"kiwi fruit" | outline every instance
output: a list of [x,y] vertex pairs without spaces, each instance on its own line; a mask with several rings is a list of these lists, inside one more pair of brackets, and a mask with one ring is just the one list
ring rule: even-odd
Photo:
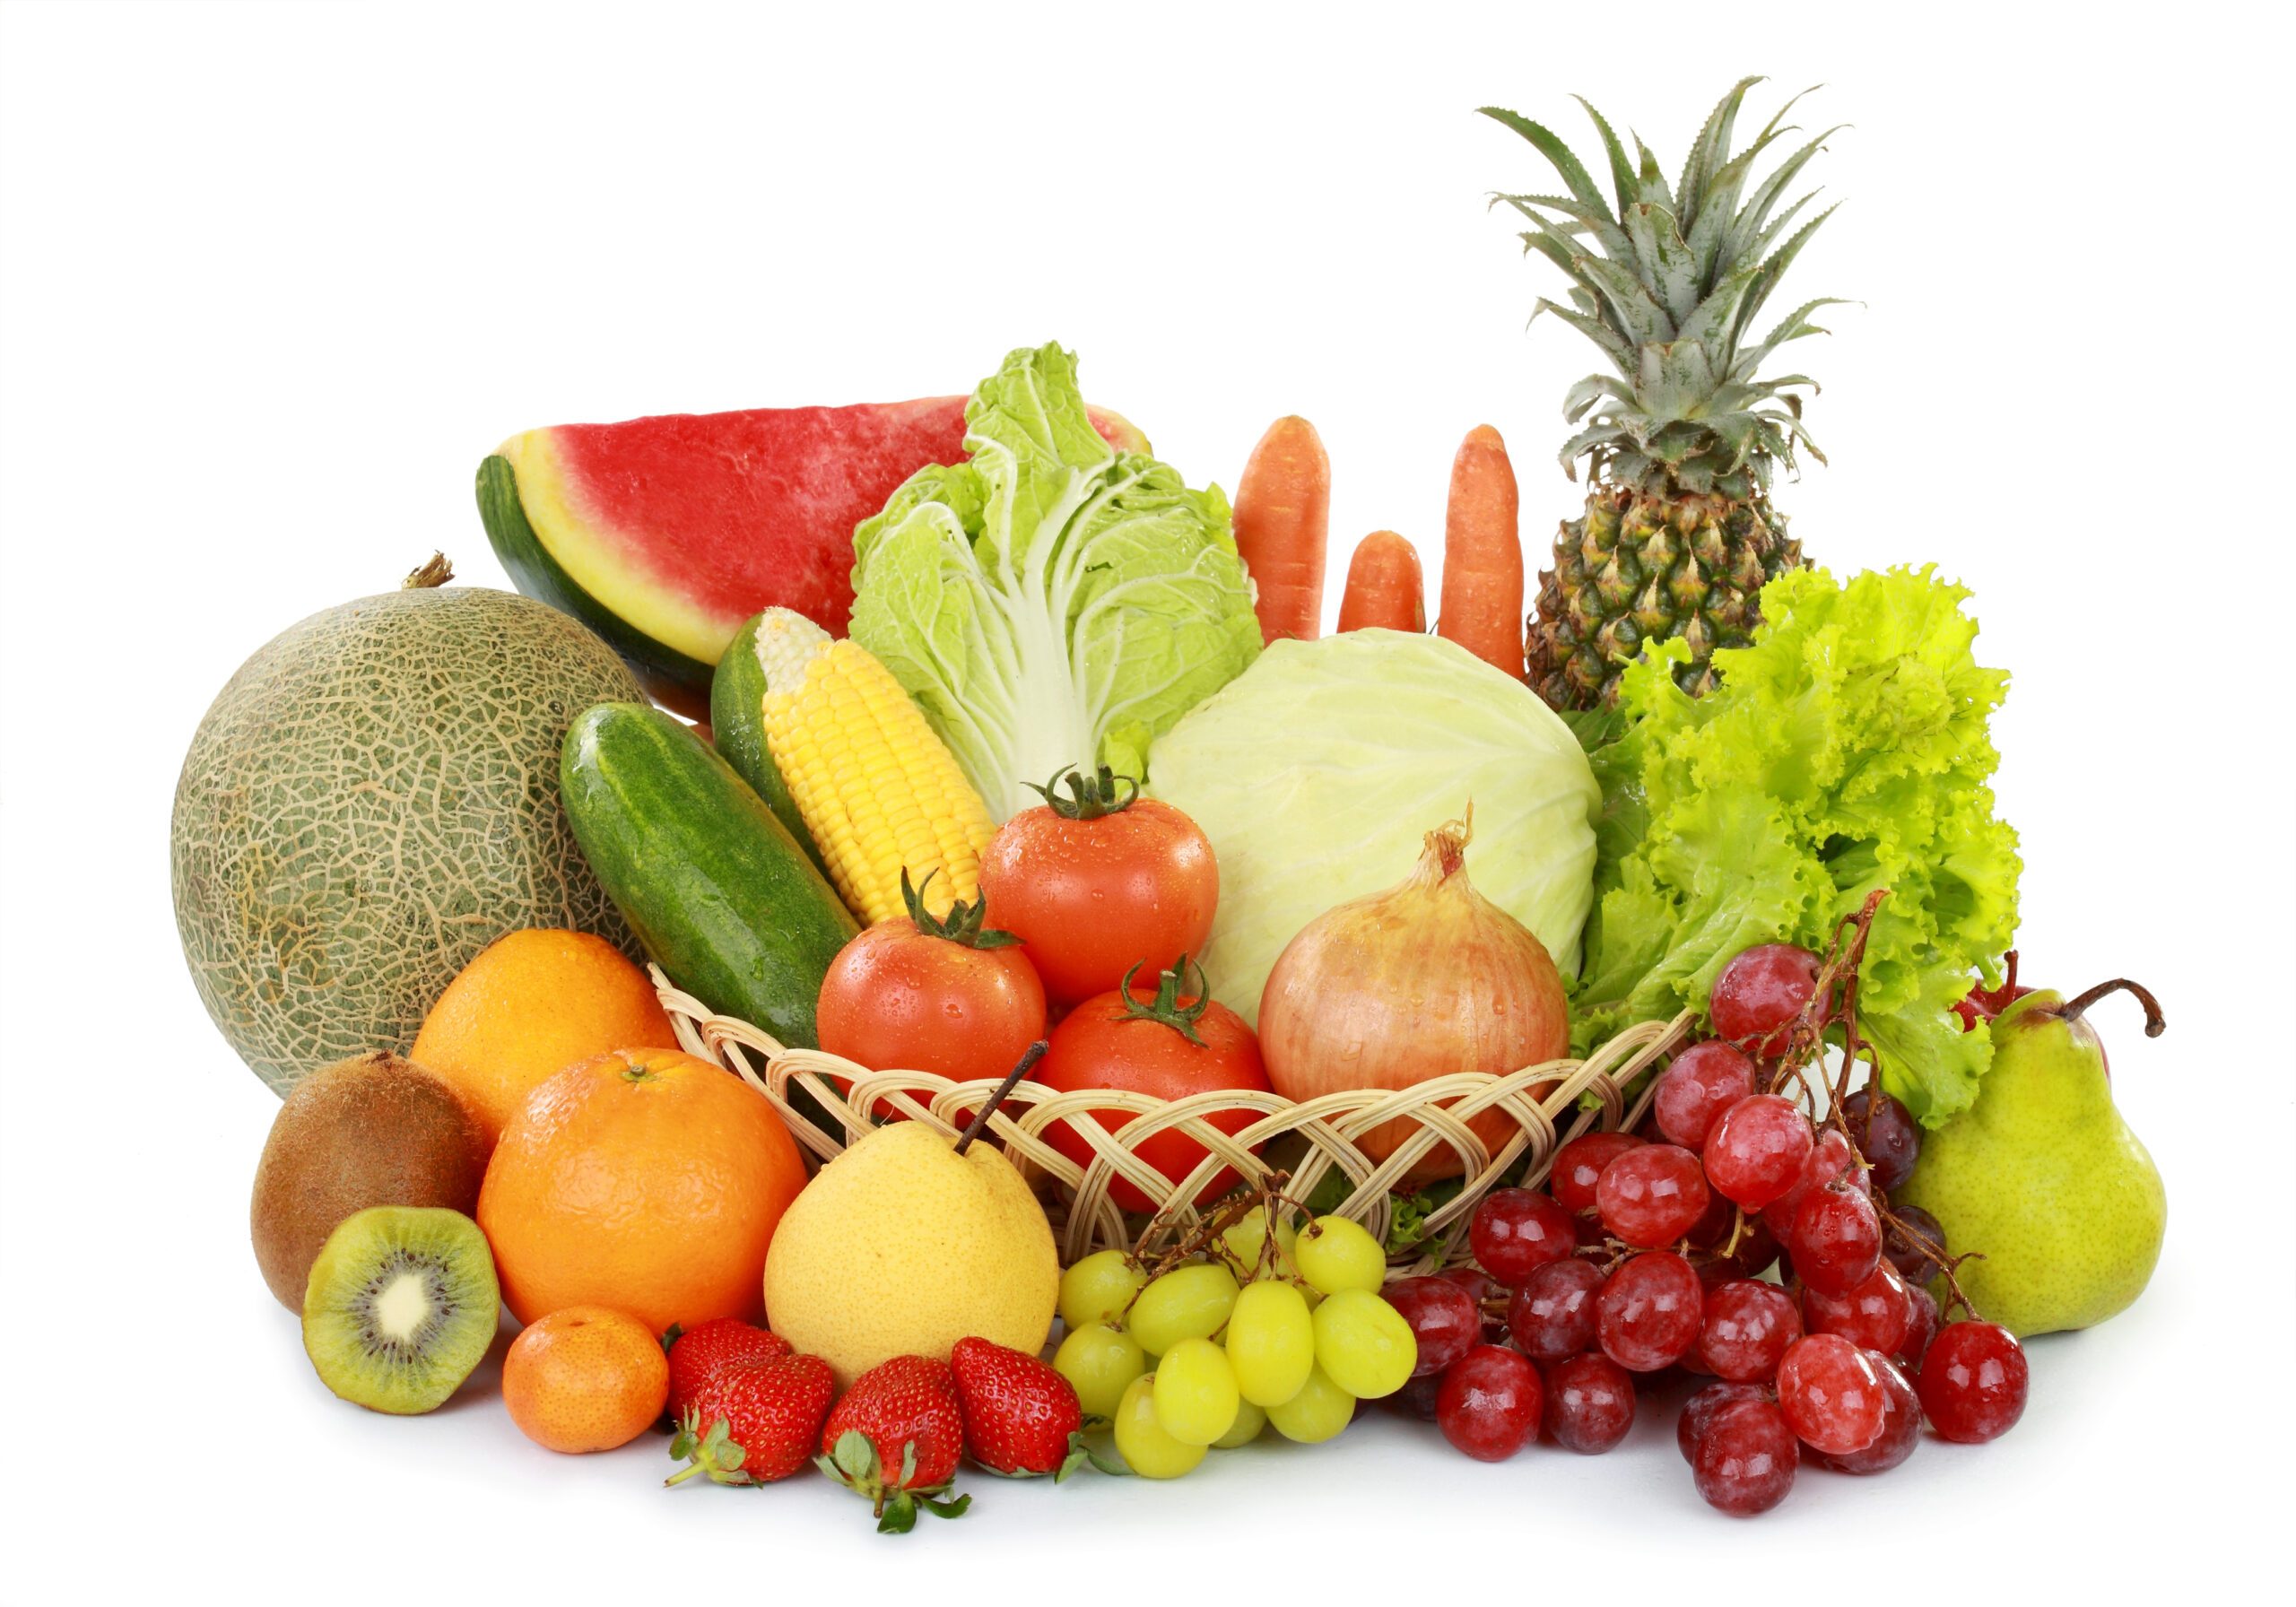
[[275,1298],[291,1311],[302,1311],[311,1265],[337,1224],[355,1212],[377,1205],[441,1207],[474,1215],[491,1147],[483,1125],[448,1083],[393,1054],[377,1053],[348,1059],[314,1073],[294,1086],[275,1118],[256,1173],[251,1212],[252,1241],[263,1277]]
[[338,1397],[379,1412],[405,1415],[430,1412],[449,1397],[484,1357],[498,1329],[500,1292],[489,1244],[476,1223],[462,1212],[437,1207],[377,1206],[354,1213],[334,1229],[312,1265],[302,1308],[304,1346],[319,1377]]

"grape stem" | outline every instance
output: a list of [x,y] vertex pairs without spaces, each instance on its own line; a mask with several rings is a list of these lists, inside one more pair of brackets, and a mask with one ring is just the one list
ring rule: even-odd
[[[1869,1065],[1869,1084],[1879,1093],[1879,1060],[1858,1029],[1857,1012],[1859,974],[1874,917],[1891,890],[1883,887],[1869,893],[1859,909],[1839,921],[1811,998],[1790,1027],[1786,1049],[1772,1073],[1767,1091],[1784,1096],[1790,1086],[1805,1109],[1814,1109],[1817,1091],[1811,1080],[1812,1063],[1827,1097],[1823,1122],[1841,1132],[1858,1167],[1871,1172],[1866,1151],[1880,1099],[1869,1096],[1859,1134],[1844,1113],[1852,1074],[1861,1058]],[[1875,1210],[1885,1232],[1893,1229],[1935,1269],[1949,1290],[1940,1317],[1958,1306],[1973,1319],[1980,1318],[1954,1274],[1967,1259],[1983,1258],[1977,1251],[1952,1256],[1925,1235],[1909,1229],[1887,1207],[1886,1195],[1876,1195]],[[2134,990],[2149,1008],[2148,1033],[2158,1031],[2158,1008],[2144,989],[2118,978],[2083,995],[2065,1010],[2070,1017],[2117,987]],[[1838,1073],[1826,1071],[1825,1036],[1829,1028],[1839,1028],[1842,1052]],[[1723,1255],[1733,1253],[1750,1225],[1742,1207]]]

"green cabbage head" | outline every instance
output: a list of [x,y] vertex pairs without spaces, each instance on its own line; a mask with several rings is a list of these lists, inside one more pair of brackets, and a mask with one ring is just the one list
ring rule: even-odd
[[1568,983],[1578,972],[1580,932],[1592,905],[1599,789],[1579,743],[1561,720],[1523,684],[1439,637],[1366,629],[1310,641],[1277,640],[1249,669],[1155,742],[1149,792],[1188,813],[1207,834],[1220,864],[1220,903],[1203,960],[1214,996],[1255,1024],[1265,981],[1284,946],[1310,921],[1337,905],[1401,883],[1419,861],[1424,833],[1474,809],[1465,872],[1475,888],[1540,938]]

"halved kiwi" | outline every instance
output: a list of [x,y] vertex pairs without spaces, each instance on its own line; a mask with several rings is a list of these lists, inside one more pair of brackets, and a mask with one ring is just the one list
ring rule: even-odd
[[339,1397],[385,1413],[416,1414],[430,1412],[448,1398],[483,1358],[497,1331],[500,1296],[489,1244],[475,1221],[457,1212],[442,1208],[378,1206],[352,1213],[335,1228],[312,1265],[302,1309],[305,1348],[320,1378]]

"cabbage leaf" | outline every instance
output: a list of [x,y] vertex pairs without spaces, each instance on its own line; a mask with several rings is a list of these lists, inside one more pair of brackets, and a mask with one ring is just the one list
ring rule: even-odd
[[968,463],[920,469],[856,534],[855,601],[849,634],[883,661],[919,705],[999,821],[1038,800],[1031,791],[1071,764],[1143,778],[1149,742],[1253,662],[1261,638],[1223,493],[1189,489],[1177,471],[1147,455],[1116,450],[1093,429],[1079,391],[1073,355],[1054,345],[1013,351],[968,402]]

